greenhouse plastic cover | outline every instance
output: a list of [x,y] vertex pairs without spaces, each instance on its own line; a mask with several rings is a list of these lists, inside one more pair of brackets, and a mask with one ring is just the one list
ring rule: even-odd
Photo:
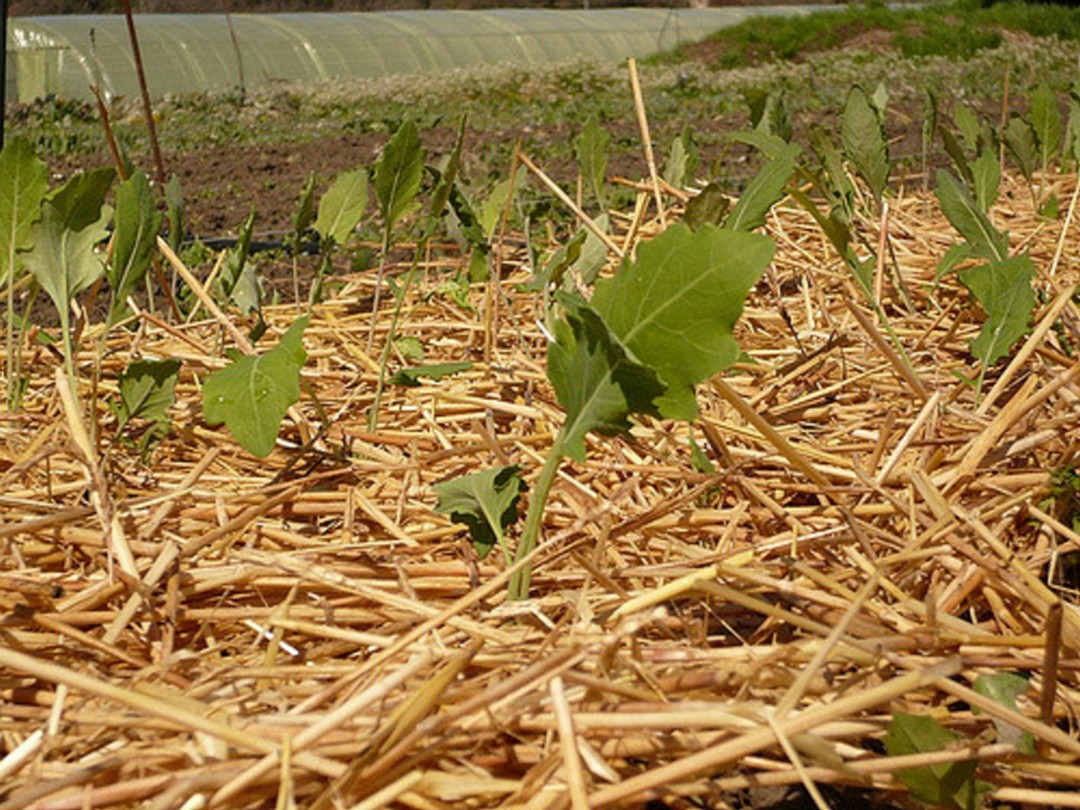
[[[134,18],[151,95],[223,90],[285,82],[312,82],[342,78],[371,78],[404,73],[439,72],[482,64],[548,64],[580,58],[615,61],[654,53],[704,36],[754,15],[808,13],[805,7],[756,7],[752,8],[556,10],[514,9],[479,11],[422,11],[347,13],[139,15]],[[8,23],[6,100],[26,102],[51,95],[70,99],[91,98],[91,84],[100,87],[107,96],[136,96],[138,89],[125,20],[122,15],[70,16],[12,18]]]

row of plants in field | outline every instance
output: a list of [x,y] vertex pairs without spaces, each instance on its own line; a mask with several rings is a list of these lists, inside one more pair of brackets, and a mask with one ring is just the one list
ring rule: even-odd
[[[750,234],[762,225],[771,206],[787,195],[814,217],[902,355],[905,349],[892,332],[874,269],[887,266],[866,236],[887,196],[890,164],[885,118],[888,95],[881,84],[873,93],[854,86],[840,115],[839,144],[821,127],[810,133],[810,158],[791,139],[791,125],[782,98],[767,93],[748,97],[753,129],[732,136],[759,149],[767,161],[734,205],[719,182],[707,183],[686,205],[682,221],[639,249],[612,278],[599,278],[606,259],[606,215],[599,215],[548,255],[532,244],[534,279],[528,288],[543,297],[550,336],[549,376],[569,416],[532,502],[540,504],[562,455],[580,459],[587,432],[618,433],[635,413],[693,420],[693,386],[733,363],[739,353],[730,334],[746,296],[770,261],[772,245],[767,237]],[[128,165],[78,174],[59,187],[49,190],[44,166],[24,140],[14,139],[0,155],[0,174],[9,192],[0,203],[5,228],[2,239],[8,408],[17,409],[28,385],[20,360],[34,300],[43,290],[55,307],[65,372],[73,384],[79,375],[74,359],[90,308],[77,306],[83,293],[109,298],[97,345],[103,347],[111,330],[126,327],[152,267],[174,317],[193,318],[203,307],[229,307],[254,320],[250,333],[234,340],[245,356],[207,377],[202,390],[209,424],[225,424],[247,450],[262,457],[273,449],[281,420],[299,395],[303,319],[272,349],[259,356],[250,344],[262,335],[262,285],[250,252],[253,217],[249,217],[234,247],[222,254],[206,283],[168,284],[165,274],[176,270],[183,231],[183,202],[177,186],[169,184],[160,207],[145,176]],[[437,378],[465,366],[406,367],[389,376],[401,311],[427,243],[438,233],[453,232],[469,256],[468,279],[475,284],[490,277],[490,244],[514,201],[510,179],[476,200],[459,181],[464,125],[450,154],[437,165],[428,164],[416,127],[407,122],[389,140],[373,167],[342,172],[316,203],[313,178],[301,192],[287,243],[294,261],[305,245],[314,245],[320,264],[305,307],[310,313],[337,256],[368,215],[370,193],[374,190],[381,242],[367,351],[373,352],[382,291],[389,284],[395,297],[388,338],[379,349],[379,375],[368,425],[374,429],[386,381],[415,383],[420,376]],[[1052,91],[1043,84],[1031,96],[1029,113],[996,128],[963,106],[953,107],[951,127],[930,96],[924,138],[941,139],[954,167],[937,171],[936,192],[942,211],[963,238],[941,257],[938,280],[954,272],[987,314],[982,330],[970,348],[980,367],[973,384],[980,390],[987,370],[1025,333],[1035,301],[1032,260],[1024,253],[1009,255],[1007,235],[994,227],[991,216],[1001,177],[1000,155],[1007,154],[1028,183],[1035,206],[1047,217],[1058,216],[1059,202],[1043,183],[1050,167],[1076,159],[1080,137],[1080,99],[1071,95],[1065,118]],[[177,364],[166,360],[135,363],[119,378],[118,428],[148,419],[143,442],[162,436]],[[573,143],[584,190],[598,209],[606,209],[609,134],[591,119]],[[695,176],[699,163],[691,132],[685,130],[670,146],[663,178],[676,188]],[[386,277],[386,262],[398,239],[415,238],[414,261],[400,280]],[[535,545],[540,512],[529,517],[517,558]],[[900,273],[893,273],[902,306],[913,306]],[[687,346],[705,343],[700,357],[683,356]],[[502,537],[502,523],[488,520],[489,533]],[[695,312],[692,303],[709,300],[710,312]],[[402,343],[400,357],[420,357]],[[640,287],[656,299],[635,298]],[[494,477],[508,488],[505,469]],[[115,188],[115,211],[105,202]]]
[[[183,199],[174,184],[159,199],[146,177],[126,163],[77,175],[54,189],[28,141],[15,139],[0,154],[0,279],[4,283],[7,407],[20,409],[30,380],[21,359],[30,335],[56,346],[70,390],[96,390],[108,336],[139,324],[138,312],[163,298],[173,320],[192,319],[205,310],[217,319],[233,347],[222,367],[187,369],[201,379],[203,416],[208,426],[224,425],[247,451],[262,458],[275,449],[281,424],[302,393],[303,335],[338,257],[363,222],[380,232],[368,350],[378,355],[378,373],[367,423],[375,430],[386,384],[441,378],[467,368],[467,364],[405,365],[417,352],[398,337],[398,326],[427,247],[436,235],[453,234],[469,256],[467,279],[481,285],[497,272],[490,248],[515,204],[513,175],[479,196],[461,182],[464,124],[447,156],[430,162],[414,124],[407,121],[390,137],[374,164],[340,173],[316,202],[314,180],[302,189],[287,242],[295,259],[305,245],[313,244],[321,267],[300,315],[270,349],[255,350],[264,332],[262,284],[250,253],[253,219],[248,219],[236,246],[220,255],[210,276],[200,281],[177,255],[183,241]],[[591,218],[554,250],[529,237],[534,280],[521,291],[541,297],[547,337],[547,375],[566,416],[535,478],[521,533],[515,531],[525,478],[519,466],[497,467],[435,485],[439,510],[467,527],[480,557],[497,548],[506,564],[519,566],[509,588],[512,599],[529,597],[531,556],[540,541],[547,496],[563,461],[585,459],[589,434],[624,435],[639,416],[693,422],[697,415],[696,386],[725,370],[742,356],[733,334],[746,298],[771,263],[776,245],[761,229],[774,206],[786,198],[812,215],[905,363],[905,346],[890,325],[890,313],[917,305],[900,272],[866,234],[874,231],[891,191],[886,89],[854,86],[845,97],[837,134],[815,128],[807,149],[794,143],[784,98],[768,93],[750,97],[752,128],[732,136],[760,151],[765,163],[736,200],[720,182],[707,183],[685,206],[680,220],[621,259],[613,274],[603,272],[610,252],[618,253],[604,215]],[[964,106],[954,106],[948,119],[929,95],[923,139],[942,143],[953,167],[936,172],[935,191],[940,207],[961,238],[941,259],[937,280],[955,274],[985,314],[982,329],[969,348],[978,368],[969,383],[980,393],[987,373],[1025,335],[1036,300],[1034,263],[1025,252],[1010,252],[1008,235],[993,224],[1004,154],[1027,181],[1035,207],[1048,219],[1060,216],[1060,205],[1044,182],[1049,172],[1080,158],[1080,98],[1069,96],[1065,116],[1051,88],[1041,85],[1029,98],[1028,112],[995,127]],[[180,361],[134,358],[116,380],[111,433],[137,442],[146,454],[168,431]],[[901,776],[918,799],[956,807],[976,807],[984,790],[971,763],[916,769]],[[609,204],[608,132],[595,119],[584,125],[573,143],[585,200],[602,213]],[[956,739],[934,719],[897,716],[886,742],[891,754],[938,750]],[[694,181],[700,165],[691,131],[675,137],[667,153],[663,177],[676,188]],[[58,334],[31,325],[32,304],[42,290],[55,307]],[[1026,684],[1000,677],[983,682],[991,698],[1010,706]],[[403,273],[390,273],[389,256],[407,239],[413,258]],[[383,294],[392,295],[388,328],[380,346],[376,338]],[[891,271],[896,296],[884,301],[878,270]],[[96,338],[90,368],[77,362],[89,334]],[[107,298],[101,323],[89,324],[93,298]],[[998,735],[1029,746],[1015,729],[999,727]],[[106,433],[91,407],[92,436]],[[229,310],[245,318],[250,331],[241,332]]]

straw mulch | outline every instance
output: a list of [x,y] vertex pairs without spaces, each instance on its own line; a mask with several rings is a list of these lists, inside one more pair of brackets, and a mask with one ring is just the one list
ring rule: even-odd
[[[994,220],[1034,257],[1042,296],[1029,337],[988,376],[982,398],[956,376],[978,373],[967,346],[983,317],[953,275],[933,285],[936,263],[955,237],[932,197],[900,187],[883,230],[911,303],[905,305],[891,259],[880,268],[881,298],[913,364],[908,372],[819,232],[800,211],[781,206],[766,227],[780,246],[776,261],[749,301],[737,335],[752,360],[700,388],[701,415],[692,432],[717,472],[695,472],[686,425],[645,421],[626,439],[592,438],[587,462],[564,464],[549,503],[529,602],[507,602],[508,569],[497,552],[478,562],[461,527],[434,512],[432,484],[487,467],[516,462],[533,477],[563,416],[546,379],[535,300],[516,289],[528,272],[506,239],[500,305],[485,319],[485,289],[475,288],[473,313],[434,293],[453,257],[434,250],[400,332],[421,338],[429,361],[475,360],[470,372],[413,388],[390,388],[376,433],[364,428],[377,365],[365,352],[373,274],[352,279],[306,331],[305,393],[271,457],[258,461],[202,421],[198,384],[221,360],[228,333],[213,319],[177,328],[146,317],[138,330],[110,340],[95,401],[101,435],[88,463],[57,390],[54,353],[36,344],[24,411],[3,417],[0,465],[0,810],[111,807],[635,807],[761,806],[783,794],[765,788],[849,786],[868,804],[907,802],[897,769],[973,759],[997,801],[1080,808],[1079,635],[1075,569],[1062,564],[1079,550],[1076,492],[1054,486],[1053,472],[1078,463],[1080,366],[1069,352],[1080,337],[1080,314],[1072,297],[1080,270],[1080,240],[1032,213],[1027,187],[1010,179]],[[173,432],[146,462],[112,435],[114,421],[103,404],[124,364],[135,355],[183,359]],[[945,750],[896,759],[884,756],[883,735],[896,712],[930,715],[960,736]],[[972,691],[977,675],[1002,671],[1031,675],[1015,712]],[[660,224],[623,216],[618,226],[646,239]],[[1072,200],[1076,177],[1050,178],[1059,199]],[[290,306],[267,316],[278,334],[296,317]],[[1032,734],[1037,754],[1016,753],[1016,729]],[[82,400],[91,401],[92,352],[86,349]],[[872,241],[882,223],[865,222]]]

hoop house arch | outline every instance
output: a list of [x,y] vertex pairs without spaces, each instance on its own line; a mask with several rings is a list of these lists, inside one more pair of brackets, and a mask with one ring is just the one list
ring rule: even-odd
[[[250,88],[273,83],[310,82],[340,78],[372,78],[401,73],[436,73],[483,64],[549,64],[581,58],[611,61],[643,56],[693,40],[757,14],[808,14],[807,7],[750,7],[746,8],[558,10],[510,9],[479,11],[419,11],[356,13],[141,15],[135,17],[150,90],[154,96],[178,93],[224,91],[242,85]],[[73,99],[91,98],[90,85],[99,85],[108,96],[137,95],[135,71],[123,17],[118,15],[13,18],[9,23],[7,99],[25,102],[50,95]]]

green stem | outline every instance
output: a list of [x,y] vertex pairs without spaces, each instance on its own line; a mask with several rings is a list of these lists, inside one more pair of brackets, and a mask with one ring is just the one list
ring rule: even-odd
[[407,293],[411,286],[420,262],[420,258],[426,246],[427,236],[425,236],[417,246],[413,261],[398,293],[386,340],[380,353],[378,377],[372,405],[368,414],[367,428],[370,433],[374,433],[376,429],[381,400],[385,386],[386,370],[396,333],[396,330]]
[[[535,482],[522,535],[517,547],[514,561],[519,562],[529,555],[537,546],[547,500],[564,455],[564,428],[557,435]],[[509,586],[509,599],[519,601],[528,598],[531,578],[531,565],[527,565],[512,577]]]

